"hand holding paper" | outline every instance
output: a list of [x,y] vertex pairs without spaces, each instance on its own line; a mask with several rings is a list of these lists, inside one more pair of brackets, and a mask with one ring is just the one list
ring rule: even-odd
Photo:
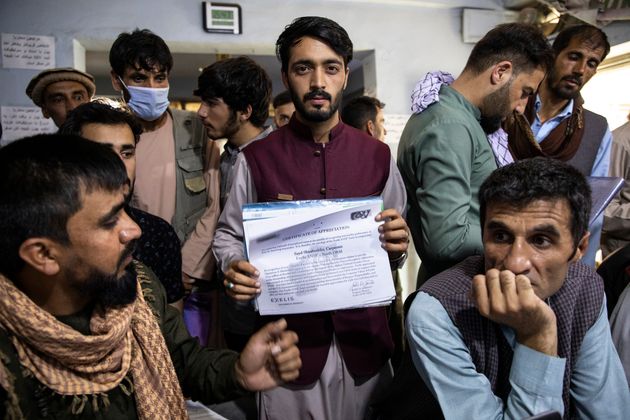
[[[245,205],[243,213],[245,240],[248,258],[260,271],[260,293],[255,297],[261,315],[316,312],[360,307],[388,305],[395,295],[387,253],[382,250],[390,251],[395,256],[406,250],[408,236],[406,224],[397,211],[390,209],[382,212],[382,199],[373,197],[364,199],[330,200],[317,200],[302,202],[262,203]],[[252,284],[251,274],[243,277],[242,271],[248,267],[242,264],[232,266],[227,280],[239,283],[232,289],[234,296],[247,292],[251,294],[256,286]]]
[[374,220],[378,221],[386,221],[378,229],[380,234],[379,238],[381,241],[383,248],[388,251],[390,260],[394,260],[400,257],[402,253],[406,252],[409,244],[409,231],[406,222],[396,209],[388,209],[379,213]]
[[251,264],[244,260],[240,260],[231,262],[228,270],[224,274],[224,285],[226,288],[226,294],[236,301],[249,301],[260,293],[260,282],[258,281],[259,271]]

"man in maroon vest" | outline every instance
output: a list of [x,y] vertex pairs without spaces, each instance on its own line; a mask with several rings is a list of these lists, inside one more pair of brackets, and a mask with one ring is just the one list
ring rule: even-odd
[[[406,202],[404,185],[387,146],[364,133],[342,123],[339,117],[338,109],[349,74],[348,64],[352,57],[352,43],[344,29],[329,19],[317,17],[302,17],[286,27],[277,42],[277,54],[282,63],[282,76],[285,85],[291,94],[296,111],[288,124],[246,148],[237,160],[233,185],[216,233],[213,250],[225,274],[225,285],[229,296],[238,301],[250,302],[260,290],[256,268],[246,261],[243,254],[242,204],[252,202],[382,196],[386,210],[376,215],[376,220],[384,222],[380,227],[382,245],[388,252],[392,266],[397,266],[404,258],[408,241],[407,225],[401,216]],[[303,366],[298,380],[273,393],[264,393],[259,400],[260,418],[288,419],[305,418],[330,419],[362,419],[368,400],[391,376],[388,360],[393,347],[384,307],[374,307],[287,316],[288,323],[299,335]]]
[[429,410],[435,397],[445,418],[523,418],[553,410],[568,418],[625,419],[630,411],[630,396],[619,358],[612,344],[602,280],[593,269],[577,261],[587,248],[589,236],[587,226],[591,205],[589,185],[577,169],[557,160],[539,157],[511,164],[496,170],[481,186],[479,196],[484,255],[471,257],[428,280],[421,288],[411,305],[407,319],[407,329],[413,361],[426,387],[418,385],[416,399],[425,401],[422,410]]

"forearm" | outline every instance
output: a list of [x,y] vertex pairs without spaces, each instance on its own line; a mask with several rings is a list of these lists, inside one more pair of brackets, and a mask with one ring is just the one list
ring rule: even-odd
[[201,346],[196,338],[190,336],[183,322],[181,315],[173,308],[167,308],[164,315],[163,333],[166,339],[168,348],[185,396],[207,404],[220,402],[238,397],[247,393],[239,384],[235,375],[235,367],[238,357],[237,353],[227,350],[214,350]]
[[551,357],[524,347],[516,343],[511,336],[510,344],[514,346],[514,355],[510,373],[511,392],[505,406],[501,399],[494,394],[487,377],[478,371],[460,332],[455,326],[444,309],[435,298],[421,292],[413,303],[407,318],[407,327],[412,358],[420,375],[437,399],[446,418],[482,418],[486,419],[521,418],[549,410],[562,411],[562,380],[565,363],[564,359]]
[[566,360],[558,357],[553,357],[516,343],[510,374],[510,381],[511,389],[503,415],[508,418],[524,418],[547,411],[557,411],[562,415],[564,408],[562,397],[563,387],[563,378]]
[[208,141],[204,158],[204,179],[206,186],[206,208],[197,222],[193,231],[182,246],[182,271],[192,278],[209,280],[214,277],[216,264],[211,250],[211,246],[217,226],[217,222],[221,212],[220,205],[220,176],[219,163],[220,151],[215,141]]
[[229,197],[219,219],[212,249],[221,270],[223,272],[227,271],[231,262],[245,259],[245,254],[243,241],[242,206],[247,203],[256,201],[256,194],[254,186],[249,174],[249,169],[246,161],[243,155],[239,155],[235,164],[233,182]]
[[215,271],[215,262],[214,257],[211,251],[211,245],[213,241],[217,224],[218,213],[218,209],[208,208],[199,220],[194,230],[184,244],[182,248],[182,271],[192,278],[208,280],[213,278]]
[[390,163],[389,176],[382,193],[384,209],[395,208],[404,218],[406,215],[407,196],[405,186],[403,180],[394,160],[392,156]]
[[422,247],[427,258],[442,262],[457,262],[462,260],[471,255],[481,255],[483,252],[483,247],[481,239],[481,227],[478,222],[471,220],[466,214],[459,218],[455,215],[449,215],[438,212],[428,211],[430,212],[423,212],[422,220],[424,221],[422,230],[423,242]]
[[571,380],[571,397],[575,404],[577,418],[610,419],[625,419],[630,411],[630,393],[619,357],[612,343],[610,328],[608,323],[606,307],[603,303],[598,318],[591,328],[586,332],[578,353]]

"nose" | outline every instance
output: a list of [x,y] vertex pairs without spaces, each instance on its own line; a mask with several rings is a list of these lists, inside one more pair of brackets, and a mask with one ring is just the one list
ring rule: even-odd
[[199,116],[202,120],[203,119],[207,117],[208,106],[203,102],[201,102],[201,106],[199,108],[197,112],[198,118]]
[[67,100],[66,99],[65,105],[66,103],[66,112],[69,113],[84,102],[85,101],[82,101],[76,100],[72,98]]
[[586,60],[582,59],[582,60],[577,61],[574,66],[573,71],[576,74],[581,75],[585,73],[587,63]]
[[507,255],[503,262],[503,269],[511,271],[515,274],[528,274],[531,268],[531,262],[527,245],[519,241],[515,241],[511,245]]
[[529,97],[523,99],[521,99],[517,102],[517,106],[514,109],[514,111],[520,114],[523,114],[526,108]]
[[147,80],[148,83],[148,87],[153,88],[157,88],[161,87],[159,81],[158,83],[154,77],[148,77]]
[[121,244],[125,244],[140,237],[142,232],[140,227],[134,222],[126,212],[124,212],[123,218],[122,222],[123,224],[122,228],[119,233],[119,239]]
[[310,80],[311,89],[321,89],[325,88],[324,75],[324,70],[318,67],[311,74],[311,82]]

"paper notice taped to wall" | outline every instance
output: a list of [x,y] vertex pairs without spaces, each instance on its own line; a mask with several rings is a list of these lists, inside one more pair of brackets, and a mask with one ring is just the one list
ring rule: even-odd
[[1,116],[0,120],[2,125],[2,139],[0,142],[0,146],[4,146],[14,140],[28,136],[39,134],[56,132],[57,128],[52,119],[48,119],[44,118],[39,107],[20,107],[2,106],[0,109]]
[[50,36],[31,35],[23,34],[15,34],[1,33],[2,53],[2,66],[5,68],[14,68],[43,70],[55,67],[55,38]]
[[384,114],[385,121],[384,126],[387,132],[385,139],[386,144],[390,147],[393,156],[396,158],[398,145],[401,136],[404,128],[407,122],[411,115],[409,114]]

